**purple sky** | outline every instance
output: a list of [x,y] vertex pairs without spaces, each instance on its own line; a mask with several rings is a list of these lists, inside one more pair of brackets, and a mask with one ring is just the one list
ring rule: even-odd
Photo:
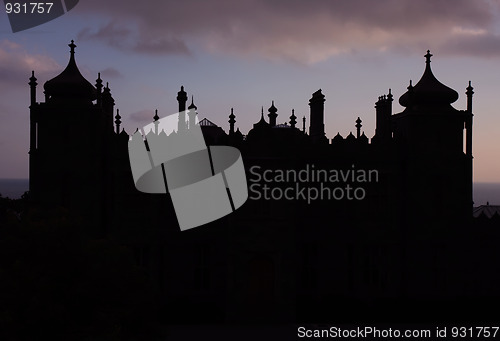
[[309,115],[308,100],[313,92],[321,88],[326,97],[325,109],[326,133],[331,138],[338,132],[344,136],[355,130],[355,119],[360,115],[366,136],[373,137],[375,120],[374,102],[391,88],[395,98],[394,113],[403,110],[396,100],[406,91],[410,79],[417,83],[424,70],[424,54],[428,48],[433,53],[432,70],[439,80],[459,92],[460,97],[453,107],[465,110],[465,89],[470,79],[474,88],[474,181],[500,182],[500,5],[497,1],[438,1],[371,0],[345,1],[175,1],[80,0],[79,4],[64,16],[30,30],[12,33],[4,9],[0,14],[0,178],[28,178],[29,96],[28,79],[33,69],[39,82],[37,101],[43,101],[43,83],[59,74],[66,66],[69,56],[68,41],[75,39],[77,64],[85,77],[94,84],[98,72],[108,82],[127,131],[131,132],[151,121],[157,108],[160,118],[177,111],[176,94],[182,84],[190,96],[194,95],[200,119],[206,117],[227,130],[230,107],[234,108],[238,128],[245,134],[259,118],[261,105],[266,111],[273,99],[278,110],[278,123],[288,122],[293,107],[297,116]]

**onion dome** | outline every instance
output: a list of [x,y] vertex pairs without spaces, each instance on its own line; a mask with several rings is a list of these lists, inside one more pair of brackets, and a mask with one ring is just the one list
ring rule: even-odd
[[276,114],[278,110],[277,109],[274,105],[274,101],[273,99],[271,107],[268,110],[268,112],[272,114]]
[[278,115],[277,114],[278,109],[274,106],[274,101],[272,101],[272,105],[271,106],[268,110],[269,114],[268,113],[269,121],[269,125],[272,127],[276,126],[276,119]]
[[229,123],[234,122],[232,123],[236,122],[235,119],[235,117],[236,117],[233,112],[233,108],[231,108],[231,114],[229,116],[230,120],[227,122],[231,122]]
[[339,131],[332,140],[333,143],[340,143],[344,141],[344,138],[340,135]]
[[68,64],[64,71],[54,78],[46,82],[44,85],[45,94],[51,98],[74,99],[79,99],[92,101],[97,98],[97,90],[93,85],[82,76],[76,64],[74,55],[76,46],[73,40],[68,46],[71,48],[70,53],[70,59]]
[[239,129],[238,127],[235,133],[235,135],[236,139],[241,140],[243,140],[243,135]]
[[432,55],[428,49],[426,56],[426,67],[424,73],[418,83],[413,86],[410,84],[407,92],[400,97],[399,102],[402,106],[407,107],[414,105],[444,105],[454,103],[458,98],[458,93],[440,82],[436,79],[431,70],[430,63],[430,58]]
[[364,132],[363,132],[361,136],[357,139],[361,142],[360,143],[364,144],[368,144],[369,140],[367,136],[366,136]]
[[345,141],[352,142],[356,141],[356,137],[354,136],[352,132],[350,132],[350,133],[345,139]]

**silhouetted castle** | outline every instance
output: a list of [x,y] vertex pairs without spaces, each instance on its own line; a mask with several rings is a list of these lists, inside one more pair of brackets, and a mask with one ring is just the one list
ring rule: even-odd
[[[344,138],[339,133],[330,140],[324,135],[324,96],[321,90],[314,92],[310,100],[309,131],[304,117],[300,128],[293,110],[288,122],[278,124],[278,111],[273,102],[265,120],[263,108],[259,120],[245,137],[235,126],[236,116],[231,108],[228,133],[207,119],[199,122],[208,145],[220,144],[237,146],[242,153],[250,185],[255,184],[249,200],[235,213],[201,228],[180,232],[168,195],[143,194],[135,190],[128,158],[129,135],[121,127],[121,119],[107,84],[105,88],[99,74],[94,87],[81,75],[75,62],[75,45],[72,40],[69,64],[62,73],[44,84],[45,102],[36,102],[36,77],[30,77],[30,195],[37,202],[66,207],[84,222],[94,235],[116,239],[134,248],[138,262],[146,268],[162,292],[173,321],[317,321],[333,317],[346,319],[372,316],[376,311],[379,318],[409,316],[417,304],[431,306],[434,313],[460,313],[470,308],[479,292],[497,297],[498,276],[496,271],[484,272],[499,256],[491,256],[499,233],[473,228],[472,171],[472,85],[467,86],[467,110],[457,110],[450,105],[458,99],[458,93],[438,81],[430,70],[431,54],[427,50],[425,71],[417,84],[409,86],[398,102],[406,109],[393,115],[391,90],[376,101],[376,132],[371,141],[363,131],[360,117],[355,122],[356,134],[351,133]],[[333,191],[323,190],[327,200],[278,199],[258,197],[265,184],[264,172],[271,177],[287,171],[309,171],[313,169],[339,173],[360,170],[377,170],[372,182],[350,176],[339,182],[325,180],[326,185],[362,187],[363,199],[331,198]],[[278,181],[274,178],[275,193],[284,193],[294,186],[310,186],[294,178]],[[188,97],[182,86],[177,97],[180,112],[185,111]],[[379,314],[377,306],[381,304],[398,309],[398,313]],[[192,101],[187,110],[194,114],[197,108]],[[322,183],[310,181],[318,191]],[[462,301],[452,304],[458,296]]]

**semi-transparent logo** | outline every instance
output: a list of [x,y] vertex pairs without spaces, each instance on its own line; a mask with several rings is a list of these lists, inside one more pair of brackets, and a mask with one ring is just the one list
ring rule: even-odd
[[137,131],[132,135],[129,141],[129,157],[135,186],[139,191],[147,193],[170,193],[181,231],[208,223],[230,214],[244,204],[248,197],[248,191],[246,177],[242,158],[238,149],[228,146],[206,146],[195,110],[188,110],[159,119]]
[[63,15],[72,9],[78,4],[79,0],[52,0],[48,2],[37,2],[21,0],[4,0],[5,8],[10,24],[11,28],[14,33],[35,27],[43,24]]

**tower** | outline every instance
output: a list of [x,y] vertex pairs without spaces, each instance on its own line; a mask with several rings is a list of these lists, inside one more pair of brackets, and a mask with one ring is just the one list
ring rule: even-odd
[[269,123],[271,127],[277,126],[276,125],[276,119],[278,115],[277,114],[278,109],[274,106],[274,101],[272,101],[272,105],[271,106],[268,110],[269,114],[268,115],[269,119]]
[[194,127],[196,124],[197,107],[194,103],[194,96],[192,96],[192,101],[189,107],[188,108],[189,111],[188,112],[189,128]]
[[181,90],[179,91],[177,96],[179,117],[178,127],[178,131],[180,131],[185,130],[186,126],[185,121],[185,114],[187,98],[187,94],[184,90],[184,86],[181,86]]
[[294,113],[294,109],[292,109],[292,115],[290,117],[290,124],[291,128],[295,128],[296,126],[297,120],[296,120],[297,118]]
[[75,60],[75,43],[71,40],[69,63],[61,73],[44,84],[45,103],[36,103],[36,80],[33,73],[29,83],[31,88],[30,123],[30,192],[34,201],[68,208],[95,228],[92,232],[101,233],[105,222],[105,203],[109,198],[109,165],[111,152],[110,137],[114,132],[113,121],[113,108],[114,102],[108,86],[103,90],[101,103],[101,80],[99,74],[95,87],[81,75]]
[[469,85],[466,89],[467,101],[467,106],[465,122],[466,136],[466,164],[467,180],[470,185],[467,190],[467,194],[469,202],[469,209],[472,213],[473,205],[473,166],[472,143],[472,131],[473,117],[472,104],[473,88],[471,85],[471,81],[469,81]]
[[235,116],[233,112],[233,108],[231,108],[231,114],[229,115],[229,119],[228,121],[230,125],[229,131],[229,135],[233,135],[235,133],[234,129],[234,125],[236,121],[235,118]]
[[[392,122],[394,129],[394,139],[398,146],[398,156],[401,178],[401,192],[408,194],[400,200],[403,204],[403,215],[412,221],[405,222],[411,225],[420,226],[427,225],[430,221],[434,227],[452,226],[459,224],[470,217],[470,198],[464,199],[463,193],[467,193],[471,185],[471,179],[466,170],[468,156],[464,153],[463,140],[463,130],[470,115],[469,111],[459,111],[450,105],[458,99],[457,92],[438,81],[432,72],[430,64],[432,55],[427,50],[424,73],[418,83],[414,85],[410,84],[407,92],[400,97],[399,101],[401,105],[405,107],[404,111],[392,116]],[[412,218],[419,217],[420,221]]]
[[311,138],[313,142],[328,142],[325,136],[324,125],[324,107],[325,97],[322,93],[320,89],[314,93],[309,101],[310,111],[310,126],[309,131]]
[[390,88],[387,96],[385,95],[379,97],[375,105],[376,111],[376,125],[375,134],[373,138],[373,143],[381,143],[386,144],[392,137],[392,129],[391,124],[392,108],[393,96]]

